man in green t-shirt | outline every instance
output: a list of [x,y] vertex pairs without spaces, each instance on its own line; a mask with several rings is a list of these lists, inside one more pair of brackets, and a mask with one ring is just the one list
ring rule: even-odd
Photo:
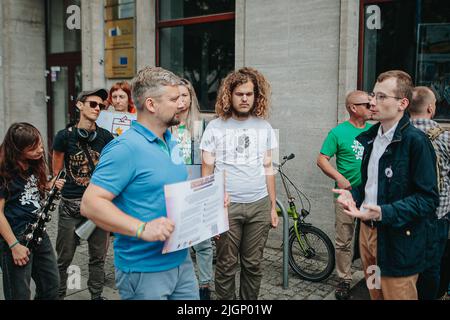
[[[329,177],[335,180],[337,188],[350,190],[351,188],[360,184],[361,180],[360,169],[364,148],[355,138],[361,133],[367,130],[371,125],[366,122],[371,116],[368,93],[361,91],[351,91],[346,98],[346,108],[350,116],[349,120],[342,123],[330,131],[323,144],[317,160],[317,164],[322,171]],[[336,234],[335,242],[337,275],[340,280],[335,292],[336,298],[340,300],[349,299],[349,294],[350,285],[352,278],[351,270],[352,258],[352,242],[355,225],[353,218],[343,213],[342,207],[335,202],[335,208],[336,218],[335,222]],[[335,155],[336,157],[336,170],[328,161]]]

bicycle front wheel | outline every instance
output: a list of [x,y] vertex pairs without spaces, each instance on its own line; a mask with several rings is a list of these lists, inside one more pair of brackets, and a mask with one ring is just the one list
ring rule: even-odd
[[298,238],[293,228],[291,231],[289,241],[289,263],[291,267],[301,278],[314,282],[322,281],[323,280],[330,276],[334,269],[335,263],[335,256],[334,247],[330,239],[323,231],[313,226],[299,226],[299,238]]

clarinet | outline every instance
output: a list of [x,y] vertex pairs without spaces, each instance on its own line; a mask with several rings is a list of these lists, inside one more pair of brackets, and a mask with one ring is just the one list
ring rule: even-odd
[[29,223],[26,228],[23,237],[22,242],[24,246],[32,250],[38,247],[41,243],[43,239],[43,236],[46,231],[46,225],[51,219],[51,213],[57,208],[54,202],[60,199],[60,192],[56,186],[56,181],[60,179],[64,179],[66,175],[65,169],[62,169],[58,174],[52,187],[49,192],[47,196],[36,215],[36,219],[33,223]]

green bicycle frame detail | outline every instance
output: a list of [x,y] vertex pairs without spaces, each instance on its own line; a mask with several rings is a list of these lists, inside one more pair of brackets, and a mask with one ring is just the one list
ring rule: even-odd
[[[298,213],[294,200],[294,199],[291,195],[290,191],[285,180],[285,175],[283,171],[282,172],[282,167],[286,161],[285,160],[279,168],[280,177],[288,199],[289,207],[287,210],[288,216],[292,217],[294,221],[293,229],[295,233],[298,242],[303,252],[307,252],[307,251],[310,246],[307,240],[303,235],[303,233],[299,231],[299,223],[301,219],[304,219],[302,215]],[[277,212],[280,217],[281,215],[281,210],[277,208]]]
[[[293,219],[294,224],[289,227],[289,233],[287,251],[289,258],[289,264],[294,271],[303,279],[315,282],[321,281],[329,277],[333,270],[335,265],[334,247],[328,236],[321,230],[310,223],[306,222],[306,219],[310,213],[311,209],[311,203],[308,198],[283,171],[283,165],[288,161],[294,158],[294,153],[284,157],[282,163],[277,165],[288,206],[279,205],[287,211],[282,214],[288,219]],[[309,262],[313,262],[314,268],[310,269]],[[281,209],[277,207],[277,212],[281,216]],[[318,240],[311,241],[310,235],[316,239]],[[292,197],[291,190],[295,195],[299,198]],[[285,223],[286,227],[291,223]],[[289,189],[291,188],[295,189],[295,191]],[[285,241],[285,233],[283,239]],[[324,247],[325,251],[321,248]]]
[[292,204],[290,204],[290,208],[288,210],[288,214],[290,210],[292,212],[292,216],[294,220],[294,224],[293,228],[296,235],[297,240],[303,252],[306,252],[309,247],[309,245],[306,238],[304,238],[303,233],[299,231],[299,223],[300,216],[297,211],[295,204],[292,201]]

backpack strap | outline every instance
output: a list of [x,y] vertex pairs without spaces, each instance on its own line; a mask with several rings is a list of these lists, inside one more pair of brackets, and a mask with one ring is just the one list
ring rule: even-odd
[[447,130],[439,126],[437,126],[427,130],[426,133],[431,142],[436,153],[436,163],[437,183],[439,194],[443,188],[443,184],[444,186],[443,178],[440,173],[440,167],[439,165],[441,161],[440,156],[439,158],[438,148],[437,144],[435,140],[443,133]]
[[447,130],[441,127],[437,126],[438,127],[435,127],[428,129],[426,133],[428,137],[431,141],[433,141],[441,134]]

